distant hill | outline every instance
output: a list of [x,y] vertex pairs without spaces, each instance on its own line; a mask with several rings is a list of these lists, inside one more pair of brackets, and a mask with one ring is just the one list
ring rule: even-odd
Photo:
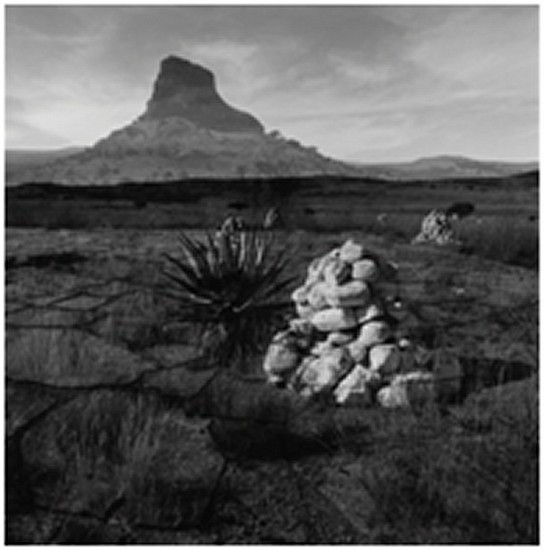
[[77,185],[109,185],[125,182],[163,182],[194,178],[210,177],[214,178],[291,177],[322,175],[355,175],[359,171],[349,164],[327,158],[311,147],[306,147],[294,140],[284,138],[279,132],[265,132],[264,127],[255,117],[230,106],[221,98],[216,89],[214,76],[209,70],[180,58],[171,56],[163,60],[146,111],[132,123],[115,131],[85,150],[63,158],[51,159],[44,157],[45,163],[14,163],[8,157],[7,183],[50,182]]
[[23,165],[27,166],[52,161],[82,152],[86,148],[82,147],[66,147],[68,148],[40,150],[42,149],[6,149],[6,163],[12,166]]
[[368,164],[360,163],[356,164],[367,176],[392,180],[427,180],[473,178],[499,178],[527,172],[538,171],[538,162],[520,163],[512,163],[496,161],[481,161],[460,156],[442,155],[434,157],[426,157],[411,162],[401,163]]

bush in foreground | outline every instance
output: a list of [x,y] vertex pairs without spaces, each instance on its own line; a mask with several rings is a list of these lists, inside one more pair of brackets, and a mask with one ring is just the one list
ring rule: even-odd
[[178,302],[178,313],[180,320],[198,322],[203,329],[202,338],[203,350],[215,361],[220,360],[222,364],[242,367],[252,355],[260,351],[263,344],[269,339],[274,322],[281,315],[285,305],[282,301],[283,293],[293,280],[284,275],[288,261],[284,250],[275,251],[273,234],[255,230],[221,230],[215,236],[207,233],[203,241],[180,234],[180,244],[184,258],[180,259],[166,254],[167,266],[163,273],[169,281],[168,294]]

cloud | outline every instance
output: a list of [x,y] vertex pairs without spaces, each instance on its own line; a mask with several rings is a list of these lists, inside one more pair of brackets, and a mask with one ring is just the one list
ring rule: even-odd
[[373,160],[370,156],[426,155],[430,149],[441,148],[441,153],[463,144],[468,150],[506,153],[513,158],[536,154],[538,103],[538,8],[518,6],[420,6],[168,6],[28,6],[6,8],[6,93],[24,103],[25,114],[14,112],[6,136],[10,144],[17,120],[42,132],[52,131],[77,143],[91,143],[142,113],[162,58],[173,53],[209,67],[215,73],[219,91],[228,102],[259,117],[268,129],[279,128],[282,133],[337,157]]

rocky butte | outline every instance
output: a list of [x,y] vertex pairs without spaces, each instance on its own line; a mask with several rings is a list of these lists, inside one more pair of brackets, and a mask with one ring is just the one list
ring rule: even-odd
[[181,58],[170,56],[162,61],[159,75],[154,86],[153,94],[147,105],[147,111],[142,115],[141,120],[159,120],[174,117],[180,117],[203,129],[229,133],[250,133],[263,134],[264,129],[260,122],[253,116],[233,108],[222,99],[217,92],[214,75],[208,70]]
[[214,75],[207,69],[179,57],[169,56],[161,62],[159,74],[144,113],[129,125],[114,131],[91,147],[75,155],[48,163],[10,172],[8,183],[41,182],[88,185],[110,185],[122,182],[160,182],[202,177],[227,178],[305,176],[329,174],[342,175],[354,174],[356,170],[349,165],[324,157],[313,148],[304,146],[294,140],[285,139],[277,132],[266,132],[262,124],[252,115],[234,108],[226,103],[218,93]]

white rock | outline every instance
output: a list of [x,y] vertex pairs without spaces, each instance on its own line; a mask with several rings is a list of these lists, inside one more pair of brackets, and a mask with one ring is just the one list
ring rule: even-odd
[[351,239],[350,239],[344,243],[340,250],[339,258],[342,260],[349,263],[353,263],[361,259],[363,252],[363,246],[355,242]]
[[348,281],[351,277],[351,265],[346,262],[339,260],[334,260],[325,267],[323,271],[324,279],[327,284],[331,286],[340,285]]
[[311,336],[314,330],[313,326],[308,320],[299,318],[294,318],[289,321],[289,329],[296,332],[298,334],[304,335]]
[[308,363],[298,377],[298,384],[305,388],[309,389],[311,393],[317,393],[331,389],[338,381],[343,376],[352,368],[353,362],[344,348],[335,348],[325,353],[319,357]]
[[364,281],[358,280],[354,280],[342,285],[328,286],[326,290],[326,296],[329,304],[333,307],[365,307],[369,302],[371,295],[369,287]]
[[269,345],[264,361],[263,368],[267,375],[280,375],[284,374],[288,371],[294,371],[298,366],[300,359],[300,354],[297,348],[286,339],[274,341]]
[[378,302],[374,300],[370,302],[365,306],[361,308],[356,308],[355,313],[358,323],[361,324],[366,323],[372,320],[380,317],[384,315],[384,309],[382,305]]
[[318,311],[329,307],[329,304],[326,295],[328,288],[325,282],[318,282],[313,285],[308,293],[307,299],[310,306],[316,311]]
[[336,332],[331,332],[328,336],[326,341],[330,344],[334,346],[341,346],[347,344],[355,338],[353,336],[344,332],[340,332],[334,331]]
[[304,286],[299,287],[292,292],[291,297],[294,302],[303,304],[307,302],[308,300],[308,295],[310,287],[306,285],[302,285]]
[[371,370],[378,373],[384,377],[388,377],[400,371],[402,367],[402,354],[396,344],[379,344],[372,347],[369,352],[369,366]]
[[303,320],[311,320],[314,314],[315,314],[315,310],[307,303],[295,303],[295,309],[298,316],[300,318]]
[[289,328],[286,333],[290,339],[290,344],[298,349],[302,352],[308,351],[312,344],[315,329],[309,322],[303,319],[298,319],[299,323],[297,324],[290,322],[289,324]]
[[332,350],[339,347],[343,346],[353,340],[353,337],[345,333],[339,332],[331,332],[326,339],[318,342],[311,348],[310,353],[315,356],[319,356]]
[[315,258],[310,264],[307,270],[307,275],[306,284],[311,285],[323,279],[322,273],[320,269],[321,258]]
[[335,389],[333,393],[337,403],[345,405],[369,406],[372,402],[372,390],[371,386],[372,382],[376,383],[379,377],[374,373],[360,365],[356,365],[350,372],[340,383]]
[[357,340],[361,342],[368,347],[374,346],[383,342],[391,335],[391,330],[388,324],[384,321],[377,320],[375,321],[371,321],[362,325]]
[[339,249],[333,249],[332,251],[319,258],[314,259],[310,265],[308,269],[307,283],[310,284],[324,280],[325,272],[326,268],[330,265],[338,263]]
[[361,260],[360,260],[353,263],[351,275],[353,279],[360,280],[367,282],[372,282],[376,281],[379,277],[379,271],[378,267],[372,259],[366,258]]
[[402,338],[400,338],[397,343],[399,348],[403,350],[412,348],[412,344],[410,340],[408,338],[404,337]]
[[311,355],[318,357],[325,353],[332,350],[333,346],[325,340],[326,341],[320,341],[314,344],[310,351]]
[[377,400],[380,405],[385,408],[391,408],[408,407],[410,406],[405,388],[399,387],[386,386],[378,391],[376,397]]
[[347,349],[354,362],[359,363],[365,363],[367,356],[369,348],[365,343],[357,339],[351,342],[347,345]]
[[331,332],[349,329],[355,327],[357,323],[354,315],[353,310],[344,308],[330,308],[315,313],[312,315],[311,320],[312,324],[319,330],[325,332]]
[[432,373],[420,371],[409,373],[396,375],[390,385],[380,390],[377,395],[377,400],[383,407],[390,408],[416,406],[424,405],[434,399],[434,386]]

